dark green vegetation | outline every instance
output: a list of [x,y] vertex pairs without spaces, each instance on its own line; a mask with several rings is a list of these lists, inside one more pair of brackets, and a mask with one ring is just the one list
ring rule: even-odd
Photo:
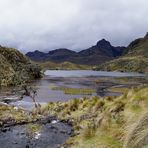
[[106,61],[108,61],[113,59],[116,57],[121,55],[125,47],[115,47],[110,44],[110,42],[109,42],[104,39],[103,39],[99,41],[98,40],[97,44],[87,49],[85,49],[79,52],[71,51],[73,50],[65,49],[63,48],[50,51],[47,53],[42,52],[40,51],[28,52],[26,55],[31,59],[35,61],[46,62],[44,61],[49,61],[57,63],[62,63],[67,61],[73,63],[83,65],[94,65],[98,64],[103,63]]
[[98,66],[97,70],[114,71],[118,71],[129,72],[129,71],[133,72],[137,72],[148,73],[148,34],[143,38],[137,39],[134,41],[130,43],[130,44],[125,51],[122,57],[119,58],[111,61],[107,62],[106,63],[99,66]]
[[42,62],[38,64],[40,65],[42,69],[47,70],[47,69],[54,70],[87,70],[92,69],[92,67],[87,65],[83,65],[75,64],[70,62],[56,63],[48,61],[46,62]]
[[60,120],[61,119],[72,121],[75,133],[75,136],[70,138],[66,143],[69,147],[75,148],[79,147],[84,148],[88,148],[93,147],[102,148],[144,148],[148,146],[148,114],[147,110],[148,106],[148,87],[146,86],[144,87],[139,87],[128,90],[121,96],[117,97],[109,97],[101,98],[97,97],[76,99],[70,100],[66,102],[49,103],[48,105],[42,107],[40,111],[41,114],[48,114],[57,116]]
[[22,83],[26,82],[32,79],[39,78],[41,77],[40,68],[35,64],[31,63],[31,61],[25,56],[17,50],[12,48],[8,48],[0,46],[0,86],[17,85],[18,85]]

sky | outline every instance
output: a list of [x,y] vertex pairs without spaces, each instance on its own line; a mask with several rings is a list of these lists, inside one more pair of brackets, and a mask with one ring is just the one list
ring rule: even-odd
[[148,21],[147,17],[148,13],[148,0],[0,0],[0,44],[3,46],[13,47],[18,49],[23,52],[38,50],[43,51],[48,51],[59,48],[66,48],[71,49],[77,51],[84,49],[96,44],[97,41],[103,38],[111,42],[112,45],[117,46],[126,46],[133,40],[140,37],[144,36],[148,30]]

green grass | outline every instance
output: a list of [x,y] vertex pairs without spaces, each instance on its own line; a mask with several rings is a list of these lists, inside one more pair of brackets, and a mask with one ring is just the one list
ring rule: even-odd
[[26,126],[26,127],[28,131],[33,133],[38,132],[41,130],[41,125],[37,124],[33,124],[31,123],[27,125]]
[[57,70],[88,70],[92,69],[92,67],[87,65],[85,65],[75,64],[70,62],[56,63],[50,61],[46,61],[48,62],[38,63],[43,68],[41,69],[48,70],[46,69]]
[[14,107],[12,106],[0,105],[0,125],[2,126],[6,123],[13,122],[11,123],[15,123],[18,124],[16,123],[29,122],[33,121],[40,118],[38,117],[40,116],[36,115],[30,114],[26,111],[20,108]]
[[98,70],[112,71],[116,71],[131,72],[137,72],[148,73],[148,58],[141,56],[129,57],[131,56],[124,56],[126,57],[122,57],[118,59],[113,60],[99,66],[98,65]]
[[64,92],[64,94],[77,95],[91,95],[97,91],[95,89],[83,88],[72,88],[58,87],[54,86],[50,88],[53,90],[60,90]]
[[[75,148],[80,147],[88,148],[92,147],[103,148],[101,147],[109,148],[107,147],[116,148],[120,148],[126,145],[131,145],[130,141],[136,139],[135,148],[138,145],[145,147],[143,139],[142,141],[144,135],[148,134],[148,131],[142,129],[147,129],[146,126],[145,121],[147,121],[148,116],[144,116],[144,119],[140,117],[147,111],[148,105],[148,87],[140,87],[128,90],[126,93],[121,96],[117,97],[113,97],[109,99],[102,98],[96,97],[76,99],[70,100],[66,102],[62,102],[50,103],[46,106],[44,106],[43,110],[47,110],[50,115],[54,115],[61,119],[68,120],[73,123],[74,131],[76,135],[67,140],[66,144],[70,147]],[[138,132],[140,134],[134,134]]]

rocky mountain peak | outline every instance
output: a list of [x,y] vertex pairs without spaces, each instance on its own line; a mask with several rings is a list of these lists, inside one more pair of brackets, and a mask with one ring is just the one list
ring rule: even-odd
[[103,38],[103,39],[97,42],[97,46],[111,46],[110,42],[106,40]]
[[145,38],[148,38],[148,31],[145,36]]

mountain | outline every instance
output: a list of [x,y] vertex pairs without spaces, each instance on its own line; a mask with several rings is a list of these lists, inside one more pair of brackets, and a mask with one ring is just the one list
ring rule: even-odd
[[77,53],[71,50],[62,48],[61,49],[57,49],[52,51],[49,51],[48,56],[49,54],[49,59],[50,57],[51,61],[58,62],[63,62],[67,60],[68,59],[69,59],[74,56],[78,54]]
[[63,62],[63,61],[68,59],[70,57],[76,55],[74,54],[78,54],[77,53],[68,49],[61,48],[59,49],[58,49],[50,51],[47,53],[42,52],[37,50],[33,52],[29,52],[25,55],[27,56],[34,61],[46,61],[50,60],[54,62]]
[[115,57],[120,56],[123,52],[125,48],[126,47],[115,47],[110,44],[110,42],[109,42],[104,39],[103,39],[99,41],[98,40],[97,44],[87,49],[80,51],[81,52],[77,52],[67,49],[63,48],[50,51],[47,53],[42,52],[35,50],[37,51],[31,52],[29,52],[25,55],[28,56],[31,60],[36,61],[43,61],[41,62],[49,61],[59,63],[65,62],[66,61],[71,62],[77,64],[90,65],[94,65],[102,63],[105,61],[108,61],[115,58]]
[[106,56],[111,57],[115,57],[121,55],[122,51],[123,48],[121,47],[114,47],[109,43],[111,42],[109,42],[104,39],[103,39],[99,41],[98,41],[96,45],[89,48],[81,51],[81,52],[78,53],[83,56],[98,55]]
[[23,83],[32,79],[38,78],[41,77],[40,68],[36,65],[32,63],[31,62],[28,58],[17,50],[16,49],[4,47],[0,46],[0,86],[17,85]]
[[110,44],[110,42],[109,42],[104,39],[103,39],[99,41],[98,41],[96,45],[89,48],[81,51],[78,53],[78,57],[71,59],[71,62],[78,63],[76,64],[81,64],[94,65],[104,63],[106,61],[112,60],[113,59],[118,56],[120,56],[123,52],[125,48],[126,47],[115,47]]
[[145,37],[137,39],[130,43],[129,45],[124,51],[123,55],[120,57],[111,61],[107,62],[106,63],[99,66],[98,66],[97,70],[117,71],[121,71],[126,72],[130,71],[133,72],[137,72],[148,73],[148,32],[145,36]]

